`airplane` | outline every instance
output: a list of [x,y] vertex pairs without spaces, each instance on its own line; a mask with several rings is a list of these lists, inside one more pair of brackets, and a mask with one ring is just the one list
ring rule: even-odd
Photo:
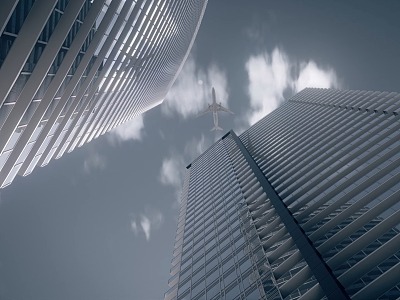
[[210,130],[212,131],[223,130],[218,124],[218,113],[219,111],[226,112],[233,114],[234,114],[232,111],[226,108],[221,105],[221,102],[219,103],[216,102],[216,95],[214,87],[212,87],[212,103],[208,105],[208,107],[202,112],[198,115],[198,117],[210,112],[213,114],[214,127]]

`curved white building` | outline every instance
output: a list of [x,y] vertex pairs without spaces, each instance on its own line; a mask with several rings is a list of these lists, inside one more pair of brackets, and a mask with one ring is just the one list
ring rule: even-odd
[[166,300],[199,299],[247,299],[251,300],[266,299],[282,300],[289,299],[313,300],[318,299],[398,299],[400,295],[400,123],[400,94],[396,93],[318,89],[304,89],[238,137],[232,130],[188,166],[182,194],[182,202],[169,283],[170,289],[165,296]]
[[0,19],[0,186],[5,187],[19,174],[24,176],[30,174],[36,165],[45,166],[53,157],[57,158],[89,141],[161,103],[181,68],[191,48],[208,0],[5,0],[1,2]]

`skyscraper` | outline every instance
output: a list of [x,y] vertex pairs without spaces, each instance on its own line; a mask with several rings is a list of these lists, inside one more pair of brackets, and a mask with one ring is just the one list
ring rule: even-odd
[[400,236],[399,232],[400,212],[400,123],[398,114],[400,110],[400,94],[383,92],[355,91],[343,91],[327,89],[305,89],[294,96],[239,136],[230,131],[187,167],[182,194],[182,199],[168,291],[164,299],[384,299],[397,299],[400,295]]
[[69,152],[153,107],[161,103],[187,57],[197,32],[208,0],[12,0],[6,0],[1,3],[0,22],[0,187],[11,184],[17,173],[24,176],[30,174],[36,165],[45,166],[53,157],[60,158],[65,151]]

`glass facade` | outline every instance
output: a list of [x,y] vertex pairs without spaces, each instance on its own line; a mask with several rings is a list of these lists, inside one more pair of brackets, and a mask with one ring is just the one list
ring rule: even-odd
[[[233,169],[223,141],[220,141],[197,160],[188,171],[187,184],[190,188],[187,192],[187,197],[181,211],[181,226],[178,231],[183,230],[179,246],[176,251],[177,256],[175,265],[179,267],[172,270],[179,275],[179,286],[175,285],[169,293],[175,293],[179,299],[219,299],[223,297],[230,299],[235,299],[243,294],[248,295],[248,299],[258,299],[263,293],[258,284],[261,280],[256,266],[262,267],[267,263],[263,254],[262,246],[256,233],[256,229],[247,217],[248,210],[244,205],[244,198]],[[207,167],[211,164],[211,168]]]
[[400,211],[400,122],[398,118],[400,107],[400,95],[395,93],[317,89],[304,89],[238,137],[231,131],[188,166],[182,194],[182,201],[168,290],[164,299],[397,299],[400,295],[400,237],[399,233]]
[[0,26],[0,187],[4,187],[11,183],[17,174],[29,175],[37,165],[44,166],[53,158],[57,158],[125,122],[161,103],[187,57],[196,35],[208,0],[19,0],[3,0],[1,5]]

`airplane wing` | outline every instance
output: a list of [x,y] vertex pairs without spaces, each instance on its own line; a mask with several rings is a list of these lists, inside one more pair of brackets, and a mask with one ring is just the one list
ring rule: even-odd
[[209,105],[205,110],[199,113],[196,117],[199,117],[211,112],[212,112],[212,109]]
[[217,110],[220,111],[226,112],[229,113],[234,114],[232,111],[227,108],[224,107],[220,104],[218,104]]

